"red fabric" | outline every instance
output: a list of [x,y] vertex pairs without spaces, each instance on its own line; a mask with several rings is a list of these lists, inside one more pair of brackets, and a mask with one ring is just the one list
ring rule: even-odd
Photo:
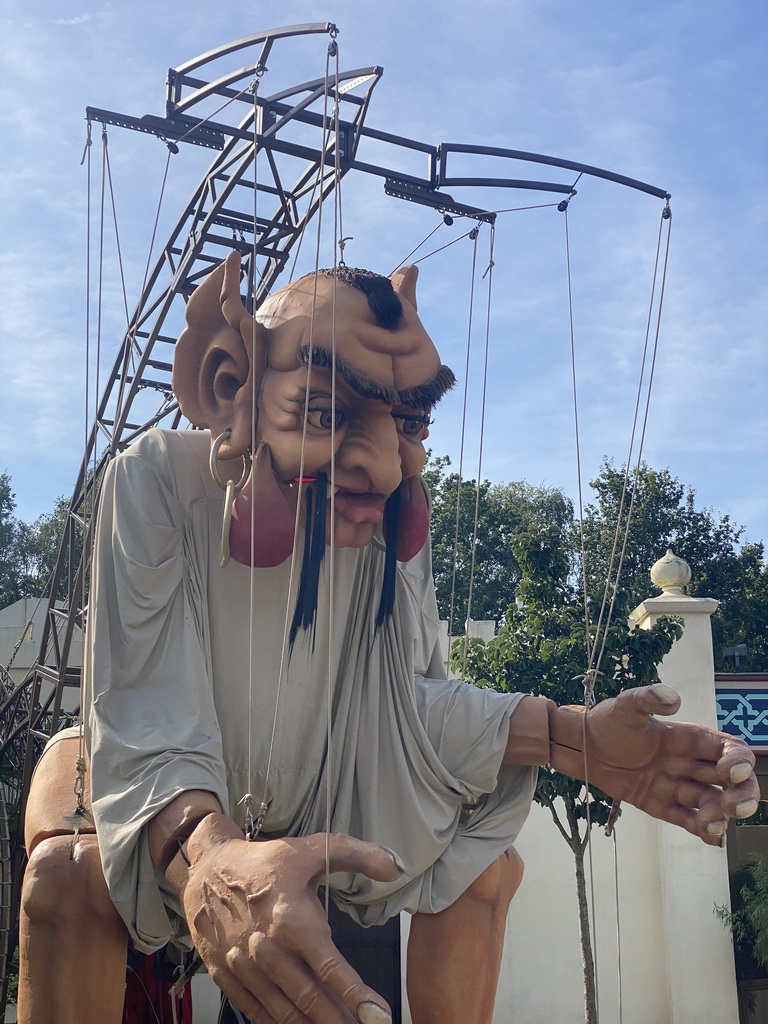
[[[123,1024],[173,1024],[172,1006],[169,993],[174,981],[163,981],[155,971],[155,954],[146,958],[137,969],[128,969],[123,1017]],[[191,987],[188,982],[176,1006],[178,1024],[192,1024],[192,1008]]]

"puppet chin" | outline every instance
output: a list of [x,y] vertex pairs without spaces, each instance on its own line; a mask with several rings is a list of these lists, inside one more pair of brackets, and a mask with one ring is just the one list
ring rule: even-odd
[[[429,501],[426,487],[420,477],[414,476],[402,482],[399,488],[400,507],[396,535],[396,556],[398,561],[406,561],[414,557],[422,549],[428,538],[430,523],[430,514]],[[384,534],[386,540],[388,532],[385,519]]]
[[294,542],[295,513],[291,509],[274,475],[269,447],[263,440],[258,447],[249,480],[234,502],[230,532],[230,547],[231,557],[242,564],[255,567],[272,567],[282,564],[292,553]]

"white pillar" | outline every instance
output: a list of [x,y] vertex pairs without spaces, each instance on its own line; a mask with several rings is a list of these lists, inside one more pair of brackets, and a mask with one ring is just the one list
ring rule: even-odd
[[[713,906],[729,902],[726,851],[705,845],[676,826],[659,823],[659,863],[671,1013],[669,1024],[724,1024],[738,1021],[737,996],[731,935],[713,915]],[[679,692],[683,703],[675,718],[717,728],[710,615],[719,607],[715,599],[689,597],[681,590],[690,578],[690,568],[670,552],[653,567],[651,579],[664,590],[660,596],[643,601],[630,615],[630,625],[648,629],[662,616],[675,615],[684,618],[684,631],[659,668],[660,678]]]

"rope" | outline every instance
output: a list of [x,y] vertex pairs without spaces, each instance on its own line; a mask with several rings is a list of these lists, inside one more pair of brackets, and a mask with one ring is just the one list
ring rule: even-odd
[[568,206],[564,211],[566,268],[569,324],[569,333],[573,407],[579,519],[579,530],[582,572],[582,590],[584,611],[587,664],[591,668],[592,655],[587,587],[587,570],[583,519],[583,493],[577,383],[572,278],[570,251],[570,240],[568,220]]
[[130,320],[127,293],[120,240],[120,235],[117,217],[117,213],[108,150],[105,151],[106,163],[106,168],[115,235],[116,249],[118,261],[126,322],[128,325]]
[[444,218],[442,218],[435,227],[429,231],[425,237],[402,259],[392,271],[390,275],[393,274],[409,260],[411,256],[435,234],[441,227],[446,225]]
[[489,243],[489,260],[487,268],[483,276],[488,276],[483,378],[477,475],[470,573],[468,593],[462,673],[465,674],[468,649],[468,637],[474,580],[479,511],[486,406],[488,365],[490,338],[490,327],[493,269],[494,265],[493,257],[495,234],[495,227],[491,224]]
[[457,568],[457,556],[460,518],[461,494],[463,479],[463,466],[466,431],[469,375],[474,299],[477,252],[477,232],[473,240],[467,332],[467,339],[464,380],[458,475],[453,552],[451,593],[449,607],[448,636],[448,650],[449,658],[453,634],[453,626]]
[[[606,646],[625,557],[642,459],[642,454],[647,426],[659,338],[671,234],[671,216],[668,199],[660,218],[651,291],[631,435],[613,541],[600,610],[593,640],[590,634],[587,588],[587,570],[584,539],[577,390],[576,385],[572,290],[567,201],[564,206],[571,355],[578,477],[579,513],[587,670],[582,678],[584,683],[584,702],[587,709],[594,704],[594,688]],[[590,798],[585,715],[582,720],[582,740],[585,794],[586,843],[590,878],[590,907],[595,978],[596,1016],[599,1022],[599,997],[594,870],[592,855]],[[621,940],[618,893],[618,863],[615,828],[619,805],[615,802],[611,812],[610,833],[614,839],[614,885],[615,889],[619,1014],[619,1024],[623,1021],[622,992]],[[622,521],[639,418],[651,332],[654,321],[654,304],[656,308],[655,327],[637,457],[629,505],[622,533]],[[667,232],[658,303],[656,305],[656,290],[665,220],[669,222]],[[616,564],[616,553],[620,535],[622,539],[620,554]]]
[[[249,298],[252,310],[252,317],[254,344],[258,325],[256,318],[255,287],[257,276],[258,230],[258,95],[259,77],[253,81],[253,171],[254,177],[253,200],[253,238],[251,260],[251,289]],[[253,793],[254,785],[253,729],[254,717],[254,630],[255,608],[255,582],[253,570],[249,576],[249,660],[248,671],[249,675],[248,696],[248,792]],[[258,819],[254,822],[252,800],[248,800],[249,793],[243,798],[245,802],[245,828],[246,834],[253,836],[256,830],[257,822],[264,818],[260,809],[266,805],[266,791],[259,809]],[[256,423],[257,413],[255,380],[251,390],[251,473],[253,473],[253,460],[256,450]],[[250,529],[250,560],[252,565],[254,560],[255,542],[255,526],[253,514],[251,514]]]
[[[309,402],[316,305],[317,301],[317,276],[315,274],[308,343],[307,382],[305,392],[300,461],[294,528],[294,541],[291,556],[282,642],[272,726],[261,807],[269,808],[269,780],[272,768],[281,695],[287,672],[287,660],[289,641],[291,599],[295,588],[297,550],[304,483],[304,477],[308,406]],[[328,144],[329,134],[327,112],[327,100],[329,69],[328,57],[326,57],[325,88],[325,101],[322,134],[322,153],[324,157]],[[319,269],[322,222],[322,200],[318,208],[315,256],[315,270]],[[322,158],[318,170],[318,180],[322,180],[323,170]],[[258,830],[250,838],[256,838]],[[316,179],[313,196],[317,186]]]
[[[659,339],[671,235],[671,215],[668,202],[664,208],[660,219],[644,344],[630,444],[626,462],[622,492],[609,568],[596,633],[596,643],[610,585],[612,593],[598,657],[590,668],[597,672],[605,649],[608,630],[612,619],[619,582],[622,572],[636,496],[648,419]],[[663,229],[667,221],[667,233],[651,358],[641,430],[629,506],[623,532],[621,551],[614,579],[610,579],[625,501],[642,394],[642,389],[653,317],[653,312],[662,243]]]
[[329,531],[329,618],[326,705],[326,748],[325,869],[324,889],[326,920],[330,910],[330,843],[333,761],[333,639],[335,635],[335,519],[336,439],[336,406],[337,400],[336,383],[337,336],[336,307],[337,283],[335,273],[337,266],[337,251],[343,256],[343,249],[339,250],[339,241],[342,237],[340,144],[341,140],[339,113],[339,57],[335,31],[331,30],[326,67],[325,95],[327,104],[329,60],[332,56],[335,61],[334,90],[334,111],[335,139],[334,162],[334,210],[333,265],[334,273],[332,293],[331,356],[331,436]]

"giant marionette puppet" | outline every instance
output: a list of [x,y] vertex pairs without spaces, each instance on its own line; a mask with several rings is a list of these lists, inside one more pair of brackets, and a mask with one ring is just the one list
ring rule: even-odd
[[[540,763],[584,779],[585,745],[591,783],[719,847],[729,818],[754,813],[758,792],[751,753],[742,742],[700,726],[663,720],[678,709],[678,696],[663,684],[625,692],[587,712],[527,695],[501,695],[447,679],[435,654],[437,619],[429,556],[427,499],[420,479],[430,412],[453,381],[416,314],[415,267],[386,278],[344,267],[304,278],[271,296],[253,319],[241,303],[238,258],[233,255],[192,294],[176,356],[173,385],[185,415],[202,431],[151,431],[111,464],[102,491],[89,614],[89,744],[94,825],[66,813],[76,740],[64,736],[51,744],[36,774],[26,825],[30,859],[22,914],[22,1021],[66,1024],[120,1021],[127,941],[146,953],[188,930],[217,984],[251,1021],[383,1024],[391,1018],[381,997],[365,986],[334,948],[316,890],[329,862],[333,898],[363,925],[377,923],[402,910],[413,913],[408,952],[408,990],[414,1024],[488,1024],[491,1019],[508,904],[521,878],[522,864],[512,845],[528,811]],[[222,534],[234,557],[221,567]]]

